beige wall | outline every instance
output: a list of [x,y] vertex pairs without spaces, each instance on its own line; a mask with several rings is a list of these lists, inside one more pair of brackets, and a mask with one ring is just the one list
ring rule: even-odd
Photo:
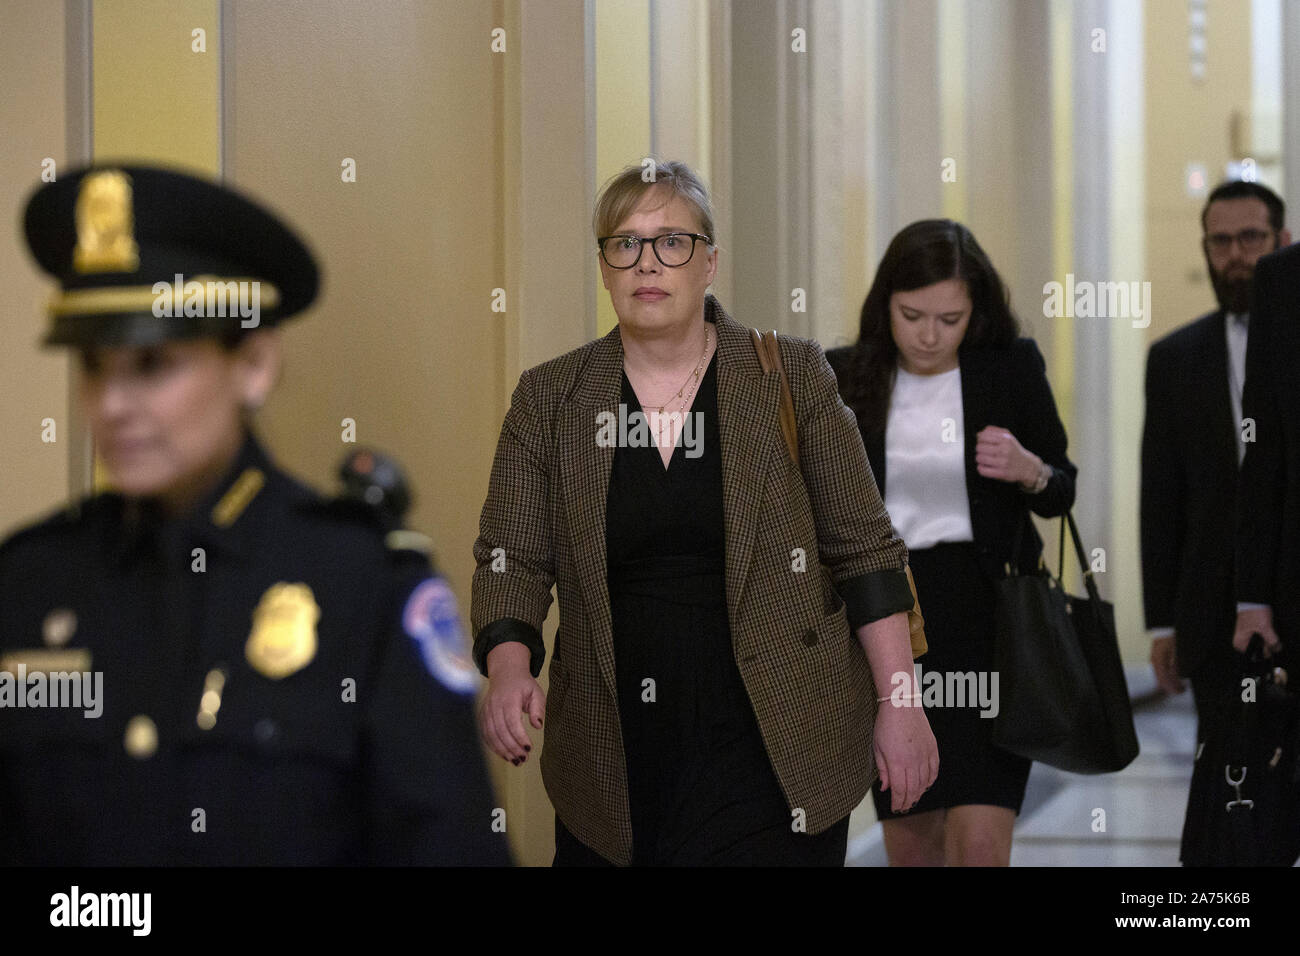
[[[0,350],[0,458],[0,536],[60,504],[68,495],[74,428],[69,416],[69,361],[63,353],[42,351],[36,346],[45,328],[44,308],[52,291],[30,258],[21,230],[21,214],[30,193],[40,184],[43,160],[51,158],[60,172],[77,158],[69,155],[66,124],[69,68],[65,58],[66,28],[64,5],[26,1],[7,4],[0,34],[0,64],[4,64],[0,156],[0,288],[5,292],[5,307],[0,312],[0,332],[5,346]],[[42,442],[42,419],[55,419],[55,443]]]
[[130,158],[155,161],[213,175],[220,172],[218,102],[220,43],[218,0],[94,0],[92,7],[92,61],[95,74],[93,104],[94,155],[97,161]]
[[[457,590],[466,597],[478,511],[466,504],[480,496],[502,411],[494,384],[501,362],[501,317],[491,311],[493,289],[504,285],[498,198],[501,180],[494,73],[499,64],[487,50],[494,12],[489,5],[386,3],[383,10],[340,1],[238,5],[227,18],[226,173],[228,180],[275,206],[307,237],[323,268],[322,297],[311,313],[287,326],[287,369],[261,426],[286,463],[328,489],[340,460],[352,447],[342,441],[342,419],[355,419],[357,443],[387,449],[405,464],[418,497],[410,522],[434,535],[442,566]],[[356,182],[342,181],[343,160],[356,160]]]
[[1251,102],[1250,35],[1250,3],[1209,4],[1206,26],[1206,80],[1194,82],[1188,67],[1188,6],[1185,0],[1146,0],[1147,23],[1145,56],[1147,136],[1146,163],[1147,201],[1145,212],[1149,273],[1156,310],[1147,333],[1149,342],[1217,307],[1200,246],[1200,214],[1205,199],[1188,197],[1184,186],[1186,165],[1194,160],[1205,164],[1210,189],[1221,180],[1231,155],[1229,128],[1234,112],[1249,120]]
[[[224,93],[226,174],[230,181],[273,204],[309,239],[323,268],[323,297],[311,312],[288,327],[286,373],[259,426],[284,463],[326,490],[334,487],[337,464],[352,447],[342,441],[342,420],[355,420],[357,444],[381,448],[402,462],[417,497],[407,524],[434,537],[437,560],[468,618],[473,541],[507,392],[518,374],[506,358],[521,355],[519,322],[492,310],[493,289],[505,288],[507,310],[519,310],[523,294],[506,270],[505,144],[502,135],[507,61],[514,70],[521,47],[517,34],[508,34],[506,55],[490,52],[491,32],[506,10],[490,4],[389,2],[363,5],[335,0],[227,6]],[[540,784],[492,759],[491,764],[507,815],[507,829],[525,862],[542,862],[550,835],[550,815],[539,798]],[[541,348],[562,350],[540,316],[530,331],[550,340]],[[356,163],[356,182],[342,181],[343,160]],[[540,253],[546,231],[529,235]],[[542,349],[523,347],[531,365]],[[551,222],[552,235],[569,231]]]

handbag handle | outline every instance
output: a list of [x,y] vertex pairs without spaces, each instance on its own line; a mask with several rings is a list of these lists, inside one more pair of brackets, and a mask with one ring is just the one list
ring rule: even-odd
[[[1032,526],[1032,521],[1028,508],[1023,508],[1021,512],[1021,520],[1017,525],[1013,535],[1011,555],[1011,560],[1004,565],[1007,576],[1018,576],[1020,572],[1018,562],[1021,552],[1024,530],[1026,526]],[[1042,559],[1040,554],[1039,564],[1042,568]]]
[[1090,599],[1095,602],[1100,602],[1100,594],[1093,576],[1093,572],[1087,560],[1084,548],[1071,509],[1062,516],[1062,524],[1060,545],[1061,557],[1058,566],[1058,579],[1063,573],[1064,533],[1067,522],[1086,589]]
[[[1073,543],[1075,552],[1089,597],[1099,602],[1100,597],[1071,509],[1062,514],[1060,532],[1058,536],[1058,563],[1055,577],[1059,582],[1064,576],[1065,539],[1067,526]],[[1007,563],[1008,575],[1019,575],[1018,561],[1025,525],[1032,521],[1027,507],[1022,513],[1023,520],[1017,527],[1013,537],[1012,561]]]

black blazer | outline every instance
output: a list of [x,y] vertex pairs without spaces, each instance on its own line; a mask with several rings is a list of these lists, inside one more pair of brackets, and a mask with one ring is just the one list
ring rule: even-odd
[[1217,310],[1157,340],[1148,351],[1146,371],[1146,408],[1141,450],[1141,492],[1140,515],[1144,608],[1147,628],[1174,626],[1179,667],[1184,676],[1191,676],[1213,647],[1229,642],[1235,616],[1232,579],[1238,463],[1225,338],[1225,313]]
[[1275,628],[1284,643],[1300,644],[1300,520],[1300,366],[1300,245],[1293,245],[1261,259],[1256,265],[1254,299],[1248,345],[1243,417],[1255,420],[1255,441],[1249,442],[1239,479],[1237,554],[1237,600],[1271,604]]
[[[1066,456],[1067,437],[1056,408],[1046,376],[1044,361],[1033,339],[1021,338],[1008,348],[959,349],[965,442],[966,482],[974,539],[982,566],[991,580],[1005,576],[1005,565],[1011,562],[1015,530],[1024,523],[1021,551],[1015,560],[1023,573],[1037,567],[1043,542],[1025,515],[1026,506],[1041,517],[1059,517],[1073,505],[1077,468]],[[1035,495],[1024,492],[1017,484],[983,477],[977,471],[975,461],[975,435],[989,424],[1008,429],[1026,449],[1036,454],[1052,467],[1053,474],[1045,490]],[[859,420],[859,428],[882,499],[886,488],[885,428],[867,432]],[[837,375],[842,395],[853,347],[848,345],[825,353]]]

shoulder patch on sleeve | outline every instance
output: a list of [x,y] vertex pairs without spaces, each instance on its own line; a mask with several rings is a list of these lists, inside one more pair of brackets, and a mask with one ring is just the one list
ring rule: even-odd
[[405,632],[416,643],[428,672],[449,690],[459,694],[472,694],[478,689],[479,675],[472,662],[470,648],[460,621],[454,594],[442,577],[433,576],[425,579],[415,587],[403,610],[402,625]]

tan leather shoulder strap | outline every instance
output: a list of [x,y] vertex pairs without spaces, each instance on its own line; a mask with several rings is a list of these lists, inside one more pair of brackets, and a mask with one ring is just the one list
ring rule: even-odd
[[800,463],[798,447],[797,423],[791,389],[782,363],[776,330],[761,334],[758,329],[750,329],[760,364],[764,372],[778,371],[780,378],[781,400],[779,412],[779,422],[791,460],[798,467]]
[[[775,330],[765,334],[751,328],[752,337],[761,367],[765,373],[775,371],[779,372],[781,385],[780,425],[792,462],[799,467],[797,426],[792,394],[780,355],[778,339]],[[904,569],[914,602],[912,610],[908,612],[909,633],[913,660],[927,652],[928,646],[924,628],[924,621],[910,567],[905,564]]]

